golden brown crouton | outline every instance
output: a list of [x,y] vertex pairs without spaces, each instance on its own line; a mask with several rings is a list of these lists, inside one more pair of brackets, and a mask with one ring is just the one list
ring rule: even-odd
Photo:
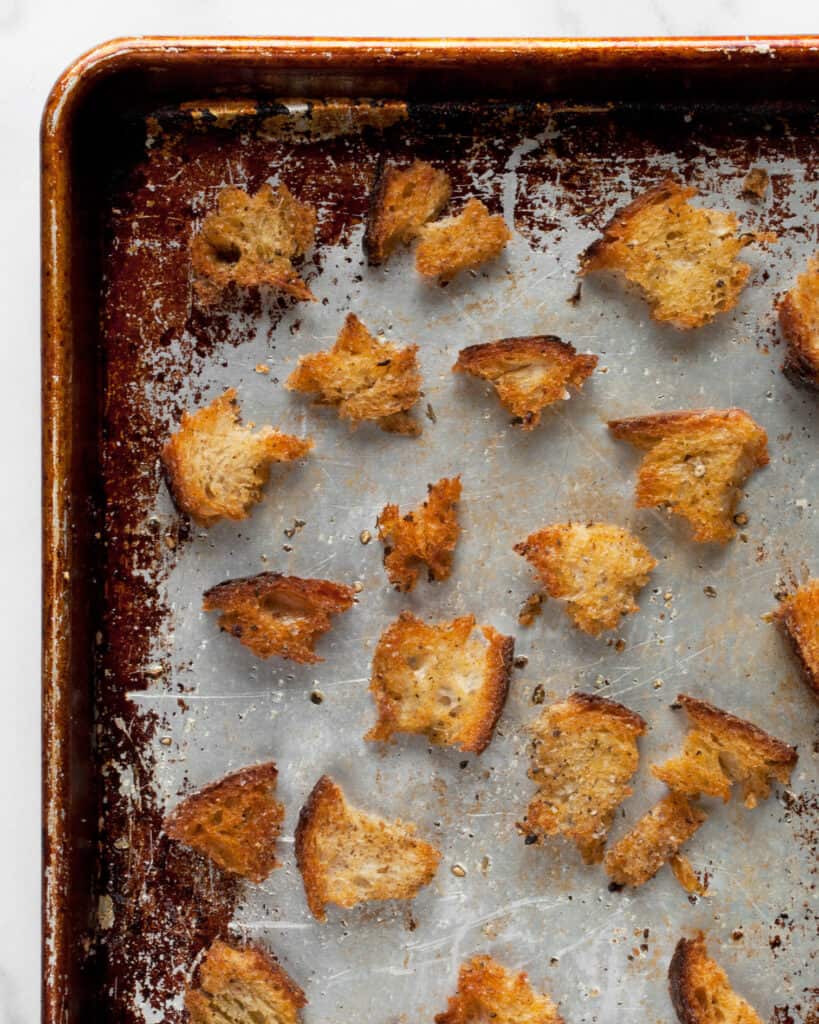
[[776,617],[789,639],[793,649],[802,666],[805,678],[815,695],[819,700],[819,579],[811,579],[784,600],[777,611]]
[[639,755],[637,740],[646,730],[646,723],[640,716],[618,703],[593,695],[573,692],[567,699],[544,710],[530,728],[534,736],[529,776],[539,788],[529,805],[526,818],[519,827],[529,837],[562,835],[576,843],[585,863],[597,863],[602,859],[605,842],[617,808],[633,792],[628,784],[638,767]]
[[622,616],[640,610],[634,596],[647,583],[649,575],[657,563],[645,546],[624,528],[604,523],[562,523],[549,526],[537,531],[515,546],[514,550],[529,561],[543,582],[550,597],[567,599],[567,611],[579,629],[595,636],[605,630],[616,628]]
[[716,962],[708,957],[704,935],[701,931],[694,939],[680,939],[670,963],[668,975],[671,1000],[680,1024],[763,1024],[762,1020],[748,1003],[733,991],[725,973]]
[[188,988],[184,999],[191,1024],[298,1024],[301,1018],[301,1009],[308,1003],[302,990],[286,973],[272,956],[252,945],[235,948],[217,939],[211,946],[199,968],[197,984]]
[[767,433],[747,413],[739,409],[717,410],[708,409],[663,413],[612,421],[608,425],[614,436],[646,452],[638,472],[636,503],[638,508],[665,506],[673,513],[686,518],[693,527],[693,540],[700,542],[728,542],[735,534],[733,518],[742,486],[753,471],[768,464]]
[[563,1024],[563,1019],[549,996],[534,991],[525,972],[514,973],[508,970],[491,957],[486,955],[475,957],[460,966],[456,995],[449,997],[447,1010],[436,1015],[435,1024],[483,1024],[490,1021],[500,1024]]
[[286,293],[299,300],[314,300],[314,295],[294,270],[293,261],[304,255],[313,243],[316,221],[314,208],[295,199],[284,184],[273,188],[266,183],[252,196],[236,187],[222,189],[217,200],[217,210],[208,215],[191,242],[192,267],[197,278],[194,286],[198,297],[207,306],[219,299],[228,285],[235,284],[241,288],[268,286]]
[[478,633],[474,616],[469,615],[434,625],[427,624],[406,611],[381,634],[373,659],[370,689],[377,704],[378,720],[365,739],[385,742],[398,732],[425,734],[433,745],[453,745],[464,751],[479,754],[488,746],[506,699],[514,651],[514,638],[503,636],[490,626],[482,626]]
[[535,336],[508,339],[470,346],[460,351],[453,370],[464,372],[491,382],[502,404],[516,419],[524,429],[532,429],[540,423],[541,412],[546,406],[569,396],[568,388],[579,389],[596,367],[598,360],[594,355],[578,355],[573,346],[554,336]]
[[228,580],[213,587],[204,594],[203,610],[220,612],[219,627],[234,636],[261,659],[274,655],[301,663],[312,663],[324,660],[314,653],[314,642],[331,627],[331,615],[349,610],[355,601],[352,587],[320,579],[306,579],[269,572],[250,577]]
[[459,215],[445,218],[425,226],[421,232],[421,240],[416,250],[416,268],[423,276],[448,281],[462,271],[475,268],[498,257],[512,236],[501,215],[491,215],[485,205],[472,197]]
[[451,572],[453,554],[460,531],[457,512],[457,505],[461,492],[460,476],[452,478],[443,478],[436,483],[428,485],[428,498],[421,506],[402,516],[398,505],[390,504],[385,506],[377,520],[379,535],[384,545],[384,564],[389,580],[400,591],[411,591],[419,578],[419,563],[427,564],[430,581],[440,581],[448,578]]
[[718,314],[733,308],[750,273],[750,266],[737,260],[738,252],[756,240],[769,240],[772,236],[738,232],[738,222],[734,213],[693,207],[686,201],[697,192],[670,177],[640,196],[614,216],[604,229],[602,238],[592,244],[581,258],[581,274],[603,269],[615,271],[640,288],[655,320],[670,323],[681,329],[697,328],[709,322]]
[[296,368],[286,382],[286,388],[316,395],[315,403],[335,406],[340,416],[355,425],[367,420],[376,421],[385,431],[415,435],[420,434],[420,427],[407,413],[420,397],[422,381],[418,366],[416,345],[402,347],[374,338],[356,316],[350,312],[332,349],[301,357]]
[[388,821],[355,809],[348,804],[339,786],[329,777],[323,776],[316,784],[300,814],[295,836],[295,848],[297,863],[303,879],[308,906],[318,920],[325,921],[325,907],[328,902],[347,909],[369,900],[410,899],[434,877],[441,855],[436,848],[416,837],[414,825],[399,821]]
[[273,761],[240,769],[185,798],[165,819],[164,828],[168,836],[207,856],[223,869],[260,883],[280,864],[276,856],[276,843],[284,816],[284,807],[275,797],[277,770]]
[[682,755],[659,765],[652,766],[652,773],[672,789],[688,796],[706,795],[730,800],[732,783],[740,783],[744,804],[751,809],[769,796],[772,778],[786,784],[797,761],[796,750],[747,721],[730,714],[709,703],[681,694],[677,700],[687,713],[692,726],[685,740]]
[[302,457],[314,447],[311,438],[302,439],[282,433],[266,425],[254,433],[251,426],[242,426],[235,390],[229,389],[209,405],[193,413],[183,413],[180,429],[166,441],[161,457],[167,480],[176,505],[200,526],[209,527],[221,519],[242,520],[248,517],[252,506],[260,501],[273,463],[293,461]]
[[417,236],[425,223],[439,216],[449,199],[451,191],[450,176],[425,161],[416,160],[407,168],[401,169],[391,163],[386,163],[377,178],[371,199],[363,246],[370,266],[384,263],[398,246],[406,244]]
[[608,874],[617,885],[640,886],[651,879],[663,865],[677,854],[681,846],[701,827],[707,816],[701,809],[692,804],[682,795],[672,791],[663,798],[622,838],[605,854],[604,865]]
[[788,343],[788,348],[783,370],[792,383],[819,391],[819,253],[809,261],[807,269],[797,280],[796,284],[784,297],[779,306],[779,318],[782,331]]

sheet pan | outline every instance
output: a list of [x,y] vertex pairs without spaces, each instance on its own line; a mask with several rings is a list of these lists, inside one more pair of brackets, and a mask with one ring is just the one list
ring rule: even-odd
[[[817,400],[785,381],[774,304],[817,246],[816,66],[812,41],[407,42],[142,40],[110,44],[72,68],[56,87],[44,119],[45,733],[45,1020],[182,1021],[182,991],[201,952],[217,933],[266,944],[308,994],[305,1022],[431,1020],[453,990],[460,961],[487,950],[558,999],[567,1021],[672,1020],[664,975],[677,938],[702,927],[737,986],[768,1020],[807,1022],[816,1015],[816,706],[767,616],[784,592],[817,568]],[[601,868],[584,868],[570,845],[525,846],[515,827],[529,799],[527,726],[542,709],[532,699],[539,685],[549,701],[577,688],[621,700],[649,721],[636,787],[612,831],[616,839],[662,791],[647,769],[678,747],[684,725],[671,707],[678,692],[694,693],[755,721],[800,749],[792,785],[751,813],[735,803],[716,806],[687,851],[708,892],[690,900],[666,870],[638,892],[610,892]],[[778,232],[777,244],[746,250],[753,274],[736,310],[686,335],[652,322],[642,301],[608,278],[586,278],[577,299],[577,257],[616,208],[670,171],[697,185],[705,204],[734,209],[745,227]],[[515,637],[519,663],[495,740],[479,759],[405,737],[383,751],[362,740],[375,715],[367,688],[374,641],[403,607],[432,620],[469,612]],[[748,482],[741,536],[725,549],[693,545],[679,521],[633,508],[636,454],[609,438],[604,420],[658,409],[742,406],[769,430],[772,464]],[[414,821],[443,851],[438,877],[415,901],[309,917],[291,841],[301,803],[320,774],[330,772],[361,807]],[[222,187],[282,181],[319,209],[318,244],[306,267],[315,305],[249,295],[207,314],[192,299],[187,241]],[[370,186],[379,158],[430,158],[453,175],[455,207],[474,194],[504,215],[515,234],[504,259],[443,288],[422,283],[403,253],[382,269],[367,268],[360,245]],[[200,530],[177,515],[161,477],[157,452],[183,410],[208,401],[235,386],[245,419],[313,436],[317,448],[301,465],[275,473],[266,498],[247,522]],[[614,520],[635,530],[660,561],[634,615],[608,638],[583,637],[555,601],[526,629],[517,614],[536,583],[511,546],[537,526],[571,518]],[[387,338],[420,345],[423,434],[417,441],[347,426],[281,386],[300,354],[330,346],[348,310]],[[161,816],[187,792],[240,766],[274,757],[286,811],[281,868],[259,887],[231,882],[162,835]],[[320,642],[318,666],[258,661],[200,610],[202,590],[223,579],[270,569],[363,584],[356,607]],[[481,384],[450,372],[458,348],[505,336],[552,333],[601,358],[592,381],[530,433],[520,431]],[[461,473],[463,534],[451,580],[400,596],[387,587],[378,540],[361,543],[387,500],[408,508],[422,500],[428,482]],[[740,194],[749,167],[765,167],[772,185],[762,202]]]

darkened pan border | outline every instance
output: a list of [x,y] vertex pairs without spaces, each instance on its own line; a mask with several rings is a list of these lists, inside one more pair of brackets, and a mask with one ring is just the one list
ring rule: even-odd
[[[106,751],[95,740],[94,704],[111,644],[124,673],[105,690],[105,711],[113,716],[127,689],[145,685],[135,670],[163,613],[150,593],[131,592],[139,582],[121,577],[117,545],[126,490],[108,494],[100,455],[103,431],[115,431],[124,421],[106,407],[106,354],[100,322],[100,292],[106,204],[113,187],[133,170],[142,155],[142,117],[152,111],[173,111],[178,125],[191,115],[178,107],[204,97],[253,97],[263,115],[282,113],[277,97],[367,97],[406,100],[415,132],[471,132],[489,100],[501,101],[512,117],[537,120],[539,104],[634,104],[622,117],[653,131],[641,102],[692,104],[729,113],[739,134],[748,104],[784,105],[804,126],[816,124],[819,38],[795,37],[774,39],[517,40],[125,39],[105,44],[81,58],[60,77],[49,98],[42,122],[43,634],[43,1020],[49,1024],[109,1018],[98,958],[85,956],[97,913],[95,880],[111,851],[96,829],[99,768]],[[193,920],[178,923],[198,949],[225,925],[235,897],[229,886]],[[194,892],[198,867],[169,853],[171,886],[158,913],[176,925],[174,901]],[[143,608],[135,636],[106,620],[106,608],[117,589],[127,589],[131,608]],[[137,537],[148,560],[161,538]]]

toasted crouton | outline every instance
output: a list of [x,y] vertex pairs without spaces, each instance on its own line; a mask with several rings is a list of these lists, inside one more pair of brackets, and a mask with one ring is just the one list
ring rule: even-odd
[[696,194],[696,189],[684,186],[672,176],[640,196],[614,216],[604,229],[602,238],[593,243],[581,258],[581,274],[602,270],[617,271],[641,290],[650,307],[653,318],[681,329],[696,328],[708,323],[718,314],[733,308],[750,273],[750,266],[737,260],[738,253],[750,243],[772,237],[738,232],[738,222],[734,213],[692,207],[687,200]]
[[701,931],[694,939],[681,939],[678,943],[669,966],[669,989],[672,1003],[680,1024],[763,1024],[762,1020],[748,1003],[734,992],[725,973],[716,962],[708,957],[704,935]]
[[567,611],[578,628],[592,635],[617,627],[621,616],[640,610],[634,596],[648,581],[649,575],[657,563],[646,547],[624,528],[604,523],[562,523],[549,526],[537,531],[515,546],[514,550],[529,561],[543,582],[550,597],[567,599]]
[[502,216],[490,214],[486,206],[479,200],[473,198],[468,201],[460,214],[448,217],[427,225],[421,230],[421,240],[416,250],[416,270],[426,277],[449,281],[462,271],[476,268],[500,255],[512,236]]
[[401,169],[388,162],[381,171],[374,186],[364,239],[364,248],[370,265],[382,264],[401,245],[407,244],[418,235],[423,225],[439,216],[449,199],[451,191],[451,183],[448,175],[425,161],[416,160],[407,168]]
[[485,955],[475,957],[461,965],[456,993],[449,998],[447,1011],[436,1015],[435,1024],[483,1024],[488,1021],[504,1024],[564,1024],[553,1001],[546,995],[537,993],[531,986],[525,972],[514,973],[504,967],[491,957]]
[[218,939],[213,942],[199,968],[197,984],[188,988],[185,995],[185,1007],[190,1017],[191,1024],[297,1024],[301,1019],[301,1010],[307,1003],[304,993],[272,956],[252,945],[235,948]]
[[802,666],[805,678],[818,700],[819,698],[819,579],[812,579],[784,600],[776,613],[776,617],[789,639],[793,649]]
[[706,814],[682,795],[672,791],[664,797],[622,838],[606,854],[604,860],[605,869],[615,884],[637,887],[650,880],[664,864],[674,858],[683,844],[699,829],[706,819]]
[[208,527],[222,519],[241,520],[247,518],[253,505],[261,501],[263,488],[269,479],[271,464],[279,462],[290,462],[302,457],[314,447],[311,438],[302,439],[282,433],[266,425],[254,433],[251,427],[242,425],[235,390],[229,389],[209,405],[193,413],[183,413],[180,429],[165,443],[161,457],[167,480],[176,505],[200,526]]
[[384,545],[384,565],[390,582],[400,591],[411,591],[419,578],[419,563],[427,564],[430,581],[440,581],[450,577],[453,555],[460,531],[457,506],[461,493],[460,476],[452,478],[443,478],[436,483],[428,485],[428,497],[421,506],[402,516],[398,505],[390,504],[385,506],[377,520],[379,535]]
[[331,615],[349,610],[355,601],[352,587],[320,579],[307,579],[268,572],[254,576],[225,581],[211,588],[204,595],[203,610],[221,612],[218,620],[220,628],[234,636],[260,658],[267,658],[274,655],[301,663],[312,663],[324,660],[314,653],[314,642],[331,627]]
[[593,695],[574,692],[564,701],[553,704],[542,713],[530,728],[534,736],[529,777],[538,785],[538,792],[530,802],[525,821],[518,827],[530,837],[562,835],[576,843],[585,863],[597,863],[602,859],[605,842],[617,808],[632,792],[629,783],[637,769],[639,760],[638,739],[646,730],[646,723],[640,716],[618,703]]
[[797,280],[796,284],[784,297],[779,306],[779,318],[782,331],[788,343],[787,355],[782,370],[793,383],[814,390],[819,390],[819,253],[809,261],[807,269]]
[[165,819],[164,828],[168,836],[207,856],[223,869],[260,883],[280,864],[276,856],[276,843],[284,816],[284,807],[275,797],[277,770],[273,761],[240,769],[185,798]]
[[468,373],[492,383],[502,404],[516,419],[524,429],[531,429],[539,424],[543,408],[561,399],[569,397],[569,387],[579,389],[595,369],[598,359],[593,355],[578,355],[573,346],[554,336],[509,338],[461,349],[453,370]]
[[335,406],[340,416],[355,425],[367,420],[376,421],[384,431],[414,435],[420,434],[420,427],[407,413],[420,397],[422,381],[418,366],[416,344],[403,347],[374,338],[356,316],[350,312],[332,349],[301,357],[296,368],[286,382],[287,389],[314,394],[316,403]]
[[740,785],[745,806],[752,808],[769,796],[772,778],[787,784],[797,761],[796,750],[747,721],[730,714],[711,704],[685,695],[679,695],[677,701],[685,710],[692,724],[685,740],[681,756],[652,767],[652,773],[672,789],[688,796],[707,795],[729,801],[733,782]]
[[499,633],[489,625],[477,630],[474,616],[470,615],[434,625],[427,624],[406,611],[381,634],[373,659],[370,689],[377,705],[378,722],[364,738],[375,741],[387,741],[396,733],[426,734],[432,744],[456,746],[463,751],[479,754],[488,746],[506,699],[514,650],[514,640]]
[[206,306],[216,302],[231,283],[241,288],[268,286],[288,294],[299,300],[315,300],[313,294],[294,269],[293,261],[303,256],[313,243],[316,221],[314,208],[295,199],[284,184],[273,188],[266,183],[253,196],[236,187],[223,188],[218,197],[216,210],[208,215],[191,242],[192,267],[197,278],[194,287],[199,298]]
[[326,919],[325,906],[331,903],[346,909],[371,900],[410,899],[434,877],[441,855],[435,847],[416,837],[415,826],[399,821],[388,821],[353,808],[347,802],[339,786],[327,775],[317,782],[300,814],[295,836],[296,861],[302,876],[308,905],[313,915],[322,922]]
[[693,527],[693,540],[700,542],[726,542],[733,538],[735,531],[733,519],[742,486],[753,471],[768,464],[767,433],[747,413],[739,409],[717,410],[707,409],[664,413],[611,421],[607,423],[614,436],[646,452],[638,472],[636,503],[638,508],[665,506],[673,513],[686,518]]

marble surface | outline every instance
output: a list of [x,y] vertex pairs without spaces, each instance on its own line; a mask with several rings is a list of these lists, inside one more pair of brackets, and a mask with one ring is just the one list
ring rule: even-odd
[[0,546],[5,583],[0,592],[0,626],[4,667],[1,684],[4,699],[0,722],[0,803],[4,835],[0,847],[0,889],[3,907],[0,932],[0,1024],[24,1024],[37,1020],[41,972],[39,960],[40,884],[39,519],[40,481],[39,444],[38,143],[39,116],[49,88],[61,69],[80,53],[106,38],[133,34],[410,35],[577,35],[785,34],[818,30],[815,4],[805,0],[690,0],[685,5],[667,0],[632,0],[627,5],[591,0],[578,4],[563,0],[478,5],[466,0],[452,0],[447,4],[425,0],[402,6],[363,2],[353,5],[316,0],[307,7],[250,0],[229,4],[221,0],[142,0],[138,5],[87,0],[69,5],[62,0],[0,0],[0,127],[3,155],[0,161],[0,208],[5,236],[0,251],[0,304],[4,325],[0,332],[4,393],[0,408],[0,430],[5,498],[0,504]]

